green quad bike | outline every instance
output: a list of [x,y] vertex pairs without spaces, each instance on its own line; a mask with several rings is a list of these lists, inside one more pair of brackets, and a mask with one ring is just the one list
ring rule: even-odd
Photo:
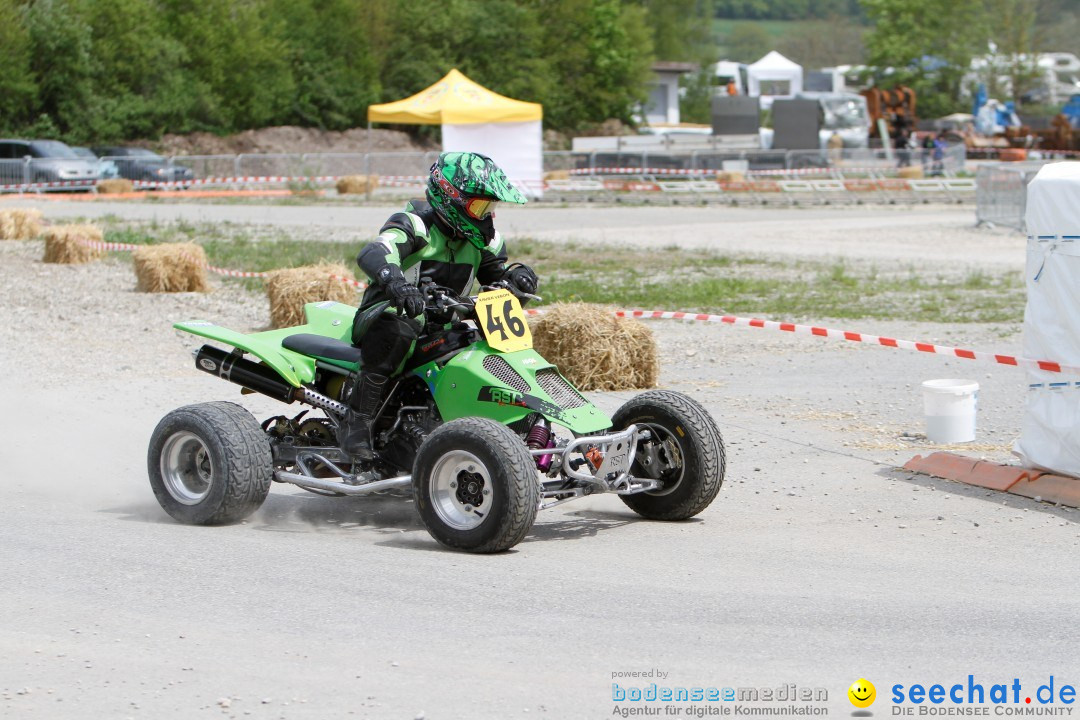
[[[610,419],[583,396],[553,366],[532,349],[531,334],[518,298],[538,299],[499,282],[474,297],[462,297],[423,278],[427,334],[422,336],[371,424],[375,460],[354,463],[338,444],[338,427],[346,412],[344,389],[359,368],[360,351],[350,343],[355,308],[335,301],[306,304],[304,325],[245,335],[207,322],[181,322],[174,327],[232,348],[204,345],[193,354],[198,369],[283,402],[308,405],[322,413],[272,417],[260,423],[242,406],[223,401],[184,406],[165,416],[154,430],[147,455],[152,489],[165,511],[180,522],[209,525],[239,521],[254,512],[267,497],[271,481],[290,483],[324,496],[358,496],[411,484],[418,514],[431,535],[446,547],[480,553],[511,549],[529,532],[538,510],[596,493],[615,493],[640,516],[662,520],[683,520],[702,512],[718,494],[725,472],[724,442],[712,418],[695,400],[671,391],[649,391],[629,400]],[[358,320],[363,324],[387,308],[381,302]],[[569,437],[556,437],[555,425],[569,431]]]

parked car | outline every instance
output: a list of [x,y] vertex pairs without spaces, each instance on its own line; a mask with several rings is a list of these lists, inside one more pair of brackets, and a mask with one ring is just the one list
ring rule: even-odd
[[[22,183],[28,180],[32,183],[42,183],[66,181],[78,181],[80,186],[92,185],[100,178],[97,162],[89,162],[78,155],[65,143],[54,140],[35,140],[5,139],[0,141],[0,160],[4,168],[4,182]],[[30,158],[29,165],[25,163],[25,158]]]
[[90,149],[82,146],[72,146],[71,148],[78,156],[96,164],[99,170],[101,180],[114,179],[119,177],[119,170],[116,164],[111,160],[100,158]]
[[172,164],[165,158],[147,149],[134,147],[106,146],[94,146],[93,151],[99,157],[113,161],[117,165],[120,176],[134,181],[183,183],[194,179],[194,173],[190,168],[180,165]]

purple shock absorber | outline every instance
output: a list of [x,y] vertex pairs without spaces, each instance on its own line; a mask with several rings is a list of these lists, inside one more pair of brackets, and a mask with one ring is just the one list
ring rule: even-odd
[[[544,419],[540,419],[531,428],[527,437],[527,444],[530,449],[550,448],[554,447],[554,439],[547,423]],[[543,455],[535,456],[536,465],[539,470],[546,472],[550,467],[552,457],[550,453]]]

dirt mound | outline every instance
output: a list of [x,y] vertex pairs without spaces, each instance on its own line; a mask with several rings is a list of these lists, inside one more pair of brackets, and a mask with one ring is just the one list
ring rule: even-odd
[[156,142],[145,141],[134,144],[150,148],[165,155],[227,155],[249,153],[302,153],[419,152],[439,150],[438,143],[418,141],[405,132],[383,129],[354,128],[343,131],[331,131],[291,126],[280,126],[247,131],[224,137],[205,132],[198,132],[184,135],[168,134]]

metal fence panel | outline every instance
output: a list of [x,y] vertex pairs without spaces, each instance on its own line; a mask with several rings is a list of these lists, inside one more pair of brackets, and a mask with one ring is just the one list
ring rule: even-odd
[[194,174],[194,178],[226,178],[240,175],[240,155],[186,155],[173,158],[174,165],[190,168]]
[[28,182],[26,171],[28,167],[26,163],[22,160],[5,159],[0,161],[0,186],[19,185]]
[[976,225],[989,224],[1014,228],[1021,231],[1025,230],[1026,198],[1027,185],[1037,172],[1041,165],[1010,163],[984,164],[978,168],[976,178]]

